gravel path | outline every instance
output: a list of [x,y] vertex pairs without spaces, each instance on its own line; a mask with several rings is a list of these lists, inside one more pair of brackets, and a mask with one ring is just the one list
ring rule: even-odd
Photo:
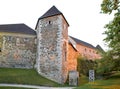
[[40,86],[32,85],[28,85],[16,84],[0,84],[0,86],[4,86],[13,87],[18,87],[29,88],[42,89],[73,89],[73,87],[50,87]]

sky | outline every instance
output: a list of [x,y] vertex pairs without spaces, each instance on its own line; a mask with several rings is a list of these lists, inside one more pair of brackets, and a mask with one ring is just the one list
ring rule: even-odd
[[36,24],[39,17],[40,17],[49,9],[54,5],[62,12],[69,24],[70,25],[68,29],[69,33],[69,35],[84,41],[89,43],[95,46],[98,44],[105,50],[108,48],[105,46],[105,42],[103,40],[106,36],[102,34],[106,29],[104,28],[105,24],[109,23],[109,21],[111,21],[113,17],[109,15],[101,14],[100,11],[101,8],[100,5],[102,2],[102,0],[0,0],[0,25],[5,24],[9,24],[24,23],[30,27],[34,29],[35,29]]

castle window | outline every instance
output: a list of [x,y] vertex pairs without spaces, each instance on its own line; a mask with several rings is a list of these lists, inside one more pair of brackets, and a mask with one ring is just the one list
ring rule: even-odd
[[51,20],[50,22],[49,20],[49,24],[52,24]]
[[2,52],[2,49],[0,47],[0,52]]

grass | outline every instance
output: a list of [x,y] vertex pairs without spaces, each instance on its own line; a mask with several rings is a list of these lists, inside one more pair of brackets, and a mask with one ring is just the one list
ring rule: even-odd
[[[41,76],[35,71],[37,70],[31,69],[20,69],[4,68],[0,68],[0,83],[16,84],[23,84],[32,85],[47,86],[60,87],[65,85],[61,85],[56,83]],[[113,74],[107,79],[101,80],[97,80],[94,82],[89,83],[88,80],[88,78],[83,75],[81,75],[80,80],[80,86],[75,89],[120,89],[120,72],[116,72],[118,73]],[[8,87],[0,87],[0,89],[30,89],[28,88],[24,88]]]
[[59,84],[45,78],[39,75],[36,71],[37,70],[31,69],[20,69],[6,68],[0,68],[0,83],[16,84],[23,84],[32,85],[47,86],[52,86],[56,87],[59,86],[63,86]]
[[77,89],[120,89],[120,72],[118,72],[114,74],[109,77],[109,79],[101,80],[97,80],[93,82],[90,82],[76,88]]
[[81,74],[79,80],[79,85],[81,86],[87,83],[88,83],[88,77],[85,76]]

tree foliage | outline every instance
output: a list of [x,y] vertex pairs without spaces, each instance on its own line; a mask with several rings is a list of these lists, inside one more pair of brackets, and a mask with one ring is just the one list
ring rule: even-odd
[[108,45],[112,50],[112,55],[118,57],[116,58],[120,58],[120,9],[119,5],[120,1],[118,0],[103,0],[102,4],[101,5],[101,9],[102,13],[109,14],[113,13],[114,15],[114,16],[113,20],[109,22],[109,23],[105,25],[105,29],[106,28],[108,29],[103,33],[107,35],[107,37],[103,40],[108,43]]
[[88,76],[89,72],[89,70],[94,69],[95,69],[96,65],[97,65],[96,62],[97,61],[88,60],[84,58],[80,57],[79,56],[77,60],[78,66],[77,64],[77,69],[81,75],[82,74]]
[[113,57],[113,53],[110,49],[110,51],[108,51],[105,53],[104,53],[102,58],[100,58],[102,59],[97,61],[96,74],[97,76],[101,76],[102,74],[102,77],[107,78],[109,78],[114,71],[115,74],[115,71],[119,71],[120,69],[120,60],[118,59],[114,59]]
[[112,57],[111,52],[112,51],[107,51],[109,52],[104,53],[102,58],[100,59],[102,60],[98,60],[97,63],[98,64],[96,70],[97,75],[98,74],[102,74],[112,72],[110,71],[114,70],[115,63],[114,65],[115,62]]
[[104,14],[110,14],[108,15],[114,14],[113,20],[109,22],[109,23],[105,25],[106,30],[107,29],[104,33],[106,35],[107,35],[105,39],[104,40],[107,44],[108,42],[108,45],[110,49],[110,50],[103,54],[103,55],[102,59],[98,61],[98,66],[96,70],[97,73],[100,74],[108,73],[112,71],[120,70],[120,5],[119,7],[120,1],[118,0],[103,0],[101,6],[101,12]]
[[119,56],[120,57],[119,53],[120,55],[120,14],[119,16],[115,16],[113,20],[114,21],[112,21],[108,24],[105,26],[108,30],[107,30],[103,33],[107,35],[107,36],[104,40],[107,42],[109,47],[112,48],[113,52],[114,57],[115,56]]
[[118,10],[119,4],[119,0],[103,0],[102,5],[101,3],[101,7],[102,13],[108,14],[107,13],[111,14],[113,10]]

